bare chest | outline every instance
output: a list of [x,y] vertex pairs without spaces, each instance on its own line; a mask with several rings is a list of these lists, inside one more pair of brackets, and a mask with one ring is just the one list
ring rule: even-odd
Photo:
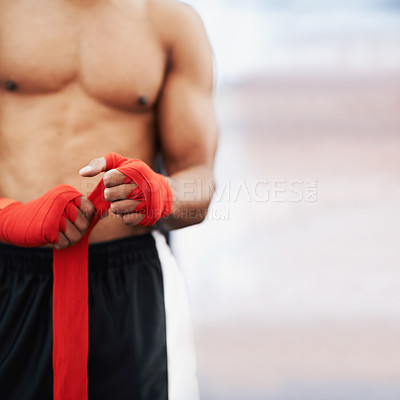
[[0,79],[1,91],[6,88],[23,93],[49,93],[62,90],[72,82],[78,82],[89,95],[104,103],[124,109],[133,109],[137,106],[151,106],[155,101],[161,89],[165,72],[166,54],[146,15],[145,9],[127,1],[115,2],[101,1],[92,3],[83,1],[84,6],[75,6],[65,1],[57,0],[5,0],[0,3]]

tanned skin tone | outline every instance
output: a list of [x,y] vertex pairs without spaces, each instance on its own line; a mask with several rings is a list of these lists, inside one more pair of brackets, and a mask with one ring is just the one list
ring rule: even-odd
[[[213,166],[218,132],[212,97],[213,79],[212,52],[202,22],[196,13],[187,5],[169,0],[0,0],[0,196],[26,202],[35,199],[58,184],[70,184],[87,197],[103,176],[105,166],[104,155],[113,151],[126,157],[140,159],[153,168],[157,153],[161,152],[174,198],[173,213],[159,222],[165,229],[176,229],[201,222],[205,217],[213,192]],[[149,232],[150,228],[138,225],[143,216],[132,211],[138,203],[124,199],[134,186],[122,184],[124,176],[115,169],[104,174],[106,199],[113,202],[108,216],[101,220],[91,233],[90,243],[106,241]],[[83,196],[75,225],[68,221],[65,235],[60,232],[57,248],[63,248],[80,240],[94,213],[93,205]]]

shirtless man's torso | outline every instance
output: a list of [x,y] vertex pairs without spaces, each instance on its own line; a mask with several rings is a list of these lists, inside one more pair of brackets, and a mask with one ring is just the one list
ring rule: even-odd
[[[157,152],[161,151],[169,177],[194,167],[202,168],[186,175],[184,179],[203,180],[212,179],[212,163],[215,151],[217,130],[212,102],[212,54],[201,22],[193,10],[186,5],[168,0],[59,0],[53,1],[1,0],[0,5],[0,196],[24,202],[32,200],[58,184],[65,183],[73,186],[86,196],[101,177],[90,179],[80,177],[77,171],[91,160],[113,151],[130,158],[138,158],[153,167]],[[127,225],[112,215],[99,223],[91,235],[91,242],[98,242],[147,232],[149,228]],[[197,194],[198,202],[192,208],[205,208],[209,200],[209,193]],[[198,222],[183,221],[183,226]]]
[[[112,151],[130,159],[139,159],[153,169],[157,155],[161,154],[173,200],[171,213],[157,222],[165,229],[176,229],[203,222],[214,190],[213,166],[217,143],[218,130],[213,103],[213,66],[212,53],[203,24],[197,14],[187,5],[169,0],[0,0],[0,201],[13,199],[26,205],[61,184],[70,185],[83,195],[77,219],[58,231],[58,241],[44,241],[51,247],[64,248],[77,243],[86,231],[94,209],[87,197],[101,180],[105,169],[105,155]],[[134,212],[135,200],[124,199],[133,187],[121,182],[121,173],[114,169],[104,175],[105,199],[111,202],[111,212],[96,225],[89,237],[88,316],[89,355],[87,361],[89,399],[194,400],[198,398],[190,332],[190,319],[183,281],[166,245],[150,226],[139,225],[143,216]],[[4,239],[0,245],[0,397],[10,400],[53,399],[52,331],[53,250],[48,248],[21,249],[18,244]],[[8,208],[0,204],[0,218]],[[80,170],[89,163],[89,172]]]

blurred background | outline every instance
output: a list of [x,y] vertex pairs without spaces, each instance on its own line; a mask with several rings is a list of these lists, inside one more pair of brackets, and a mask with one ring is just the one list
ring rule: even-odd
[[194,321],[202,400],[400,400],[400,175],[400,0],[188,0],[202,17],[215,52],[216,68],[216,105],[221,131],[220,144],[216,161],[217,192],[205,224],[174,232],[173,247],[187,282]]

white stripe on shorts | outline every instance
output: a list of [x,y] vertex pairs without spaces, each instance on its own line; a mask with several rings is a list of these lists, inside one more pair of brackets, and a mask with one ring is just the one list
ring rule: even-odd
[[199,400],[199,393],[196,360],[190,311],[186,288],[182,275],[167,243],[163,235],[157,231],[153,231],[152,234],[155,240],[158,253],[161,264],[163,276],[164,298],[165,305],[166,327],[167,355],[168,377],[168,388],[169,400]]

